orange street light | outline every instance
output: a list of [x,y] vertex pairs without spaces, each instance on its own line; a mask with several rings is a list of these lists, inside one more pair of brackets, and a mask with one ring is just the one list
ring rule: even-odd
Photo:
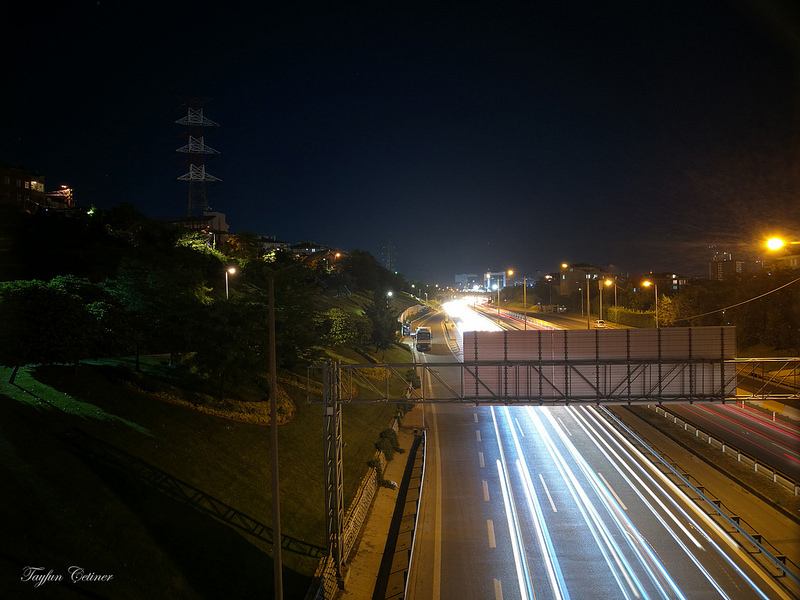
[[614,287],[614,309],[615,319],[618,319],[617,312],[617,287],[616,283],[612,280],[610,279],[606,279],[603,283],[607,286],[613,285]]
[[781,238],[774,237],[769,239],[766,243],[767,248],[772,251],[778,250],[788,245],[795,245],[800,244],[800,241],[787,241]]
[[648,280],[643,282],[643,286],[648,287],[652,284],[654,286],[655,296],[655,318],[656,328],[659,328],[658,313],[658,295],[657,284]]
[[766,243],[767,248],[774,251],[779,249],[785,245],[785,243],[782,239],[778,238],[770,238]]

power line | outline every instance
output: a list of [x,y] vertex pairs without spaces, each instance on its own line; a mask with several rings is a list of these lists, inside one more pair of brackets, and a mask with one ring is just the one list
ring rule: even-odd
[[762,298],[800,281],[800,277],[796,279],[758,296],[738,303],[733,305],[698,315],[695,315],[675,320],[677,321],[682,321],[701,317],[725,311],[748,303]]

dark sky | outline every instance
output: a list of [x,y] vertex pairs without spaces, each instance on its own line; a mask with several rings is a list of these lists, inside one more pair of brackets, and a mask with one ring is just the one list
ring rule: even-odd
[[800,237],[800,8],[792,0],[724,0],[509,2],[233,2],[5,1],[0,16],[3,61],[0,109],[0,162],[21,165],[45,175],[48,189],[70,184],[79,203],[110,207],[127,201],[152,218],[175,218],[186,212],[188,185],[175,179],[187,171],[175,149],[187,143],[178,120],[185,98],[208,98],[204,114],[221,125],[206,134],[206,143],[221,152],[206,169],[224,181],[208,189],[211,207],[225,213],[233,233],[248,230],[293,242],[312,240],[349,250],[362,249],[381,259],[387,244],[394,248],[395,268],[410,279],[447,284],[455,273],[513,268],[531,278],[557,269],[562,261],[613,265],[624,273],[668,270],[705,275],[712,244],[748,259],[768,231]]

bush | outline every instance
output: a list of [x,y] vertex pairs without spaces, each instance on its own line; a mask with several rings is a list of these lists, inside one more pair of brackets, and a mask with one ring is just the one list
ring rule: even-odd
[[386,428],[380,432],[380,436],[381,440],[387,440],[391,446],[392,450],[396,451],[400,449],[397,434],[394,430],[390,428]]
[[391,461],[393,459],[394,451],[394,447],[391,441],[385,437],[381,437],[376,444],[376,448],[383,453],[387,461]]

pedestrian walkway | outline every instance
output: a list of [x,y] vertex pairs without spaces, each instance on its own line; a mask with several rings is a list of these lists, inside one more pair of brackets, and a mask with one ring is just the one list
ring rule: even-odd
[[[344,579],[344,590],[338,598],[364,600],[372,598],[378,577],[398,496],[398,490],[381,487],[378,491],[363,527],[356,550],[347,567]],[[385,479],[396,482],[399,486],[404,473],[409,455],[408,451],[413,443],[415,430],[419,431],[422,427],[422,407],[418,405],[404,416],[403,423],[398,432],[398,442],[404,453],[395,453],[393,460],[386,464],[383,475]]]

